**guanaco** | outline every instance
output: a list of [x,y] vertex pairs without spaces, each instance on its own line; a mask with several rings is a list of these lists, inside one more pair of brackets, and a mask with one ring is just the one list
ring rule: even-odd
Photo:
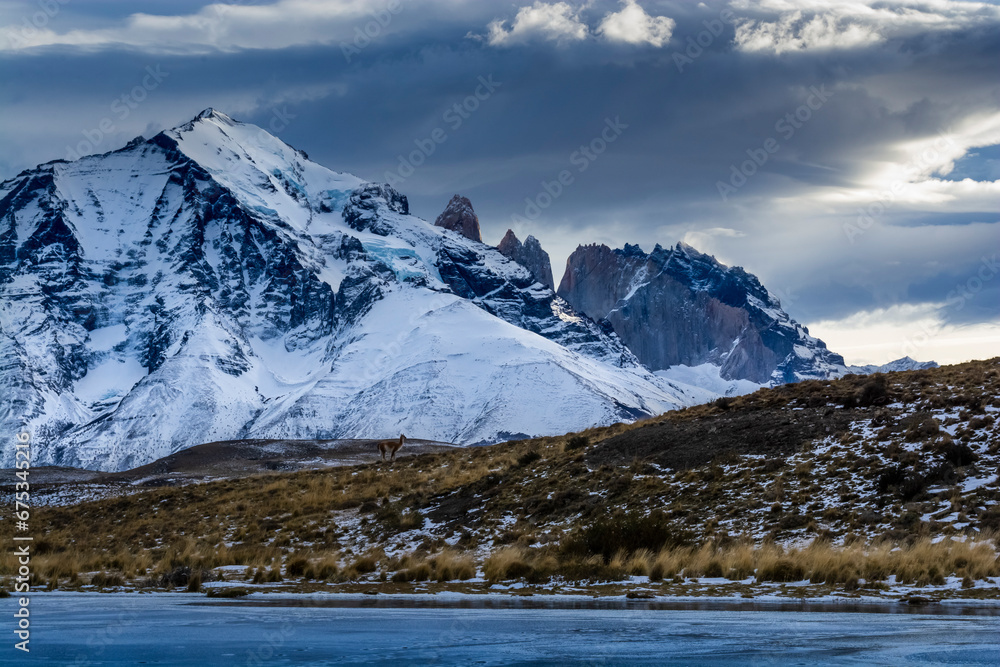
[[405,435],[401,433],[398,442],[394,440],[383,440],[378,442],[378,450],[381,455],[382,461],[385,461],[387,452],[390,452],[390,462],[394,462],[397,451],[403,446],[406,439]]

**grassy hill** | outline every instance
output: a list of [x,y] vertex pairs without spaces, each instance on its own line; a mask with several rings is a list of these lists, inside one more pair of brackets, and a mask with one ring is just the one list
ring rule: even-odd
[[[638,424],[610,426],[573,434],[411,456],[392,465],[377,463],[156,488],[117,498],[32,510],[35,585],[57,587],[198,588],[210,579],[224,579],[248,590],[268,582],[295,590],[483,590],[493,584],[524,586],[536,592],[629,592],[634,595],[689,594],[897,596],[917,592],[930,597],[1000,597],[997,536],[1000,532],[1000,358],[936,369],[788,385],[667,414]],[[9,553],[0,563],[7,587],[17,564]],[[13,523],[6,515],[0,523],[0,536],[10,538]]]

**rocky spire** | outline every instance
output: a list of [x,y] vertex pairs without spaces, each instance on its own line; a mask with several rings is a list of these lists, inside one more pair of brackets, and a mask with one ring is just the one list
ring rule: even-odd
[[455,194],[451,199],[443,212],[439,215],[434,224],[437,226],[457,232],[470,239],[479,242],[483,242],[478,218],[469,199],[463,196]]
[[538,240],[530,234],[522,244],[513,231],[509,229],[497,247],[502,254],[526,267],[532,274],[535,279],[550,289],[555,289],[549,254],[543,250]]

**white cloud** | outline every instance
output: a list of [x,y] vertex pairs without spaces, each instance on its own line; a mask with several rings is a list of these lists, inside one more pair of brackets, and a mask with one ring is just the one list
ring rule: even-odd
[[320,2],[305,0],[278,0],[270,4],[244,5],[218,3],[207,5],[194,14],[170,15],[132,14],[119,25],[59,33],[45,25],[38,27],[27,21],[0,26],[0,51],[16,51],[48,46],[73,46],[92,49],[123,46],[159,53],[205,53],[246,49],[279,49],[301,44],[351,42],[357,29],[370,33],[367,38],[372,39],[390,30],[398,12],[383,11],[379,16],[373,15],[365,0],[331,0]]
[[863,205],[876,211],[879,217],[888,209],[952,212],[998,211],[997,203],[1000,199],[1000,181],[948,180],[937,177],[952,172],[956,161],[978,147],[1000,144],[1000,113],[969,116],[939,134],[912,138],[886,147],[883,161],[872,162],[855,177],[855,185],[816,195],[817,200],[834,204]]
[[880,364],[907,356],[923,361],[933,360],[943,364],[958,363],[974,359],[988,359],[1000,354],[1000,322],[960,326],[946,323],[942,316],[947,304],[925,303],[896,305],[888,308],[857,312],[841,320],[815,322],[809,325],[810,333],[824,340],[831,349],[844,355],[848,363],[859,364],[875,363]]
[[654,17],[649,15],[635,0],[622,0],[623,8],[618,12],[607,14],[598,27],[597,32],[609,41],[633,44],[648,44],[658,48],[669,42],[675,23],[671,18],[663,16]]
[[734,41],[738,49],[748,52],[772,52],[776,54],[792,51],[846,49],[878,43],[884,39],[874,26],[852,22],[829,15],[815,15],[807,19],[797,11],[785,15],[773,22],[748,20],[737,25]]
[[713,240],[716,238],[740,238],[745,237],[745,233],[735,229],[723,227],[714,227],[705,229],[687,231],[681,239],[683,242],[700,250],[713,247]]
[[577,41],[585,39],[589,32],[587,26],[579,20],[578,12],[566,2],[558,2],[550,4],[537,1],[532,6],[519,9],[509,30],[506,26],[506,20],[495,20],[489,24],[486,39],[491,46],[506,46],[538,39],[560,42]]
[[754,2],[747,0],[734,0],[732,8],[743,17],[737,24],[734,42],[737,49],[746,52],[780,53],[853,48],[880,43],[892,38],[902,38],[934,31],[952,30],[972,26],[1000,18],[1000,7],[987,3],[950,0],[888,0],[876,3],[860,0],[765,0]]

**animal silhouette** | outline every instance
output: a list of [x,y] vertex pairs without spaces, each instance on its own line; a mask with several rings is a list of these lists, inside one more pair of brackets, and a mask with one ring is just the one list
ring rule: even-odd
[[401,433],[398,442],[394,440],[383,440],[378,443],[378,450],[381,455],[382,461],[385,461],[387,452],[390,454],[390,462],[394,462],[397,451],[402,447],[406,439],[405,435]]

